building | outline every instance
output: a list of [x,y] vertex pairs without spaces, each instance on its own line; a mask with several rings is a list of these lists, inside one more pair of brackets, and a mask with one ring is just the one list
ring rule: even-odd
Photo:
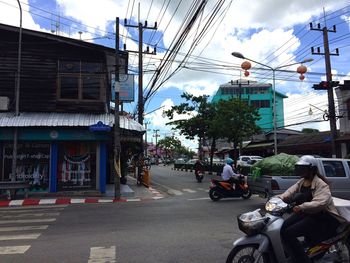
[[[111,95],[111,80],[115,65],[115,50],[107,47],[51,34],[24,29],[22,35],[22,40],[19,111],[19,116],[15,116],[15,86],[17,66],[19,28],[0,24],[0,145],[0,180],[8,180],[12,174],[11,165],[15,131],[18,131],[16,179],[28,181],[33,185],[32,191],[51,192],[73,190],[93,190],[104,193],[107,182],[112,180],[110,173],[112,150],[114,116],[113,111],[110,107]],[[144,131],[143,126],[124,116],[120,116],[122,157],[127,154],[128,149],[132,143],[141,143],[141,135]],[[120,52],[121,72],[126,72],[128,56],[126,52]]]
[[[250,105],[252,105],[259,109],[258,111],[261,118],[256,124],[261,128],[263,132],[268,132],[273,130],[273,89],[271,84],[265,83],[259,83],[255,81],[243,80],[241,79],[227,83],[220,86],[217,92],[213,97],[212,102],[216,102],[220,100],[227,100],[231,98],[237,98],[241,99],[245,101]],[[286,96],[276,91],[276,117],[277,129],[284,127],[284,115],[283,100]]]

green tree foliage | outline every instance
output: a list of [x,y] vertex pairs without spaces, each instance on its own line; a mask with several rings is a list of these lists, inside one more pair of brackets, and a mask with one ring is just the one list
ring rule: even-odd
[[158,147],[163,149],[166,153],[166,155],[167,157],[172,156],[174,152],[180,150],[181,146],[181,141],[177,138],[168,136],[158,141]]

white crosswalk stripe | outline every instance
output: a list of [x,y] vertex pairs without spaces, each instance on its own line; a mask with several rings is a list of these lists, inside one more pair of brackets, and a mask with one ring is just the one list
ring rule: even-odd
[[197,191],[190,189],[182,189],[182,191],[190,193],[196,193]]
[[50,223],[55,222],[60,213],[67,205],[49,206],[42,205],[44,206],[12,207],[0,208],[0,262],[2,262],[1,255],[25,254],[31,247],[30,242],[39,238],[44,230],[48,229]]
[[115,263],[116,261],[116,247],[114,246],[110,246],[112,247],[91,247],[90,250],[90,256],[88,262],[89,263]]
[[173,189],[169,189],[167,192],[171,195],[183,195],[183,193],[181,191]]

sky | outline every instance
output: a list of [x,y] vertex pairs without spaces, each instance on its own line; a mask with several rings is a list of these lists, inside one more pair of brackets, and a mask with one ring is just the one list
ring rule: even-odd
[[[150,88],[157,91],[147,101],[145,106],[145,122],[149,122],[148,140],[155,142],[153,132],[156,128],[162,137],[174,135],[179,136],[178,132],[171,131],[171,127],[165,124],[170,120],[163,117],[163,111],[182,102],[180,95],[184,92],[213,97],[220,85],[239,78],[272,84],[272,71],[253,63],[249,76],[245,77],[240,66],[243,60],[233,57],[232,52],[240,52],[246,57],[273,68],[282,66],[285,71],[276,73],[276,90],[289,96],[284,102],[285,126],[290,129],[314,128],[323,131],[329,130],[329,123],[323,120],[324,111],[328,109],[327,95],[325,91],[314,91],[311,86],[325,79],[325,56],[311,54],[311,46],[324,52],[322,30],[310,30],[310,22],[316,29],[319,22],[321,29],[325,26],[330,29],[336,24],[336,31],[328,33],[331,54],[339,50],[339,56],[331,55],[331,61],[333,80],[350,79],[350,2],[346,0],[295,0],[291,1],[277,0],[242,0],[220,1],[208,0],[202,10],[194,17],[195,10],[200,7],[201,0],[142,0],[21,0],[23,14],[23,27],[79,39],[115,48],[115,20],[117,16],[121,19],[120,30],[121,48],[125,43],[127,50],[138,51],[138,32],[135,28],[123,26],[125,17],[128,25],[136,25],[140,22],[152,28],[157,21],[157,30],[143,29],[144,51],[148,45],[151,52],[156,44],[156,55],[143,55],[144,87],[145,95]],[[20,13],[17,0],[0,0],[0,23],[19,26]],[[302,82],[295,70],[300,64],[288,67],[283,66],[299,62],[312,57],[312,62],[303,64],[308,67],[305,78]],[[138,55],[129,52],[129,74],[138,74]],[[165,58],[171,61],[153,87],[151,84],[154,79],[156,69],[165,64]],[[124,110],[134,113],[137,101],[124,104]],[[193,149],[197,147],[197,141],[188,141],[180,137],[184,145]],[[178,48],[176,55],[169,57],[169,51]],[[308,113],[312,108],[312,116]],[[135,88],[138,81],[136,76]],[[337,96],[335,102],[337,110]]]

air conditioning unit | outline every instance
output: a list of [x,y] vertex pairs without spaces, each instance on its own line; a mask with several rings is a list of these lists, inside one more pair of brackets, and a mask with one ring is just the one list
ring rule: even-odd
[[0,111],[7,111],[9,108],[9,98],[7,97],[0,96]]

